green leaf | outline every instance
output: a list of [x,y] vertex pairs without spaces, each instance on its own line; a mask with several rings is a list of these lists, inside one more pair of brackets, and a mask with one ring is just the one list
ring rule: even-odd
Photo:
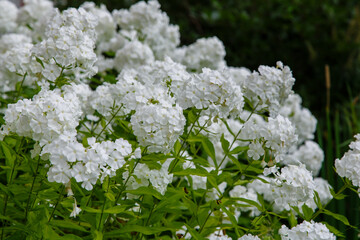
[[174,145],[174,147],[175,155],[179,155],[180,154],[181,146],[182,145],[179,140],[177,140]]
[[171,196],[167,196],[157,204],[156,208],[158,212],[159,211],[166,210],[166,207],[169,206],[177,206],[180,198],[184,197],[186,195],[184,191],[180,190],[182,191],[177,191],[176,193]]
[[102,240],[103,239],[103,235],[102,232],[99,231],[94,229],[92,232],[93,238],[95,240]]
[[160,200],[164,197],[160,194],[160,193],[153,189],[148,187],[140,187],[137,189],[133,190],[129,190],[123,191],[129,193],[136,195],[151,195]]
[[11,148],[4,142],[2,141],[1,143],[3,152],[5,156],[6,160],[6,165],[12,167],[10,168],[14,167],[15,158],[11,152]]
[[334,213],[326,209],[324,209],[322,210],[324,214],[331,216],[336,219],[344,223],[345,225],[350,226],[354,228],[355,228],[354,226],[350,225],[350,224],[347,218],[344,216],[340,214]]
[[62,228],[71,229],[80,231],[85,232],[89,232],[86,229],[79,225],[78,226],[78,222],[69,221],[63,220],[52,220],[50,223],[50,225]]
[[112,194],[114,193],[108,192],[104,194],[106,198],[110,200],[112,202],[116,201],[115,200],[115,196]]
[[61,240],[61,238],[52,228],[52,227],[46,224],[42,226],[42,230],[43,236],[44,239]]
[[187,229],[191,235],[195,240],[205,240],[205,238],[200,235],[195,229],[191,227],[187,224],[185,222],[185,225]]
[[241,152],[247,151],[246,150],[250,147],[246,146],[238,146],[236,147],[228,153],[233,154],[239,154]]
[[230,154],[228,154],[228,156],[231,160],[237,167],[240,172],[244,171],[243,170],[243,167],[240,163],[237,158]]
[[233,214],[232,214],[226,209],[221,202],[218,202],[222,211],[226,213],[226,214],[229,218],[231,223],[232,223],[238,238],[240,237],[240,235],[238,231],[237,224],[238,226],[238,222],[237,220],[234,216]]
[[303,214],[305,218],[305,220],[310,221],[313,214],[313,210],[305,204],[303,204],[302,207]]
[[145,235],[150,235],[163,232],[166,231],[172,231],[176,230],[176,229],[165,227],[151,227],[136,225],[132,225],[126,224],[123,228],[106,233],[105,232],[105,236],[106,238],[113,237],[118,237],[119,234],[135,232],[144,234]]
[[337,236],[337,237],[341,237],[345,238],[345,235],[337,229],[326,222],[320,222],[322,223],[326,225],[326,226],[330,231],[331,232]]
[[118,214],[124,212],[126,208],[126,206],[125,206],[117,205],[119,206],[115,206],[104,210],[104,213],[114,214]]
[[36,60],[42,67],[43,68],[45,68],[43,63],[42,60],[35,56]]
[[197,121],[199,113],[198,112],[200,111],[194,108],[190,110],[188,114],[188,118],[189,124],[192,124],[196,122],[194,121]]
[[225,154],[229,151],[229,147],[230,145],[229,141],[224,138],[224,134],[222,134],[220,140],[222,148]]
[[330,188],[330,192],[334,199],[340,200],[345,198],[346,197],[348,196],[344,194],[339,193],[341,194],[336,194],[333,188]]
[[205,177],[209,175],[209,174],[205,169],[201,168],[197,168],[193,169],[188,169],[180,171],[174,172],[173,171],[174,176],[187,176],[192,175],[201,176]]
[[215,151],[215,149],[211,141],[207,138],[203,138],[203,142],[202,142],[204,150],[208,156],[214,160],[214,162],[216,162]]
[[296,226],[298,223],[296,218],[293,212],[294,211],[290,211],[290,216],[288,218],[289,223],[291,228]]
[[265,220],[265,216],[263,215],[256,217],[252,220],[251,224],[254,226],[258,226],[259,225]]
[[255,201],[244,198],[234,198],[234,200],[236,200],[244,202],[250,204],[251,206],[255,206],[259,211],[263,212],[264,210],[262,206],[260,206],[260,204]]
[[73,234],[68,234],[64,235],[61,239],[62,240],[80,240],[84,239]]
[[318,208],[321,209],[322,209],[322,207],[321,200],[317,191],[314,191],[314,201]]

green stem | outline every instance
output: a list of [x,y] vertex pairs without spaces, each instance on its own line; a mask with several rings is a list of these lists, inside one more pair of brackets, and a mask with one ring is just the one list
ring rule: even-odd
[[[107,197],[105,195],[104,198],[105,196],[104,202],[103,204],[101,213],[99,221],[98,230],[99,231],[100,231],[101,223],[105,207],[106,201],[107,201]],[[106,194],[109,190],[110,184],[110,180],[108,175],[107,179],[108,177],[108,184],[106,192]]]
[[16,95],[15,100],[17,100],[21,92],[22,87],[25,79],[27,75],[27,71],[24,75],[19,88]]
[[29,209],[30,202],[32,193],[35,183],[36,178],[40,163],[40,157],[38,157],[37,166],[35,171],[34,176],[31,187],[27,202],[27,204],[25,212],[25,221],[26,221]]
[[213,211],[211,209],[210,211],[206,218],[204,222],[200,228],[199,231],[199,235],[201,233],[205,226],[205,225],[207,222],[209,218]]
[[96,137],[96,141],[100,136],[103,132],[104,132],[107,127],[116,116],[119,112],[121,109],[123,105],[122,103],[121,105],[118,109],[112,116],[111,118],[105,126],[101,131]]
[[58,205],[63,197],[63,192],[65,188],[65,186],[63,183],[59,196],[59,198],[58,198],[53,210],[48,220],[48,224],[50,222],[54,215],[56,209]]
[[217,172],[218,170],[221,166],[228,155],[233,145],[236,141],[238,137],[242,131],[245,125],[245,124],[251,117],[254,113],[259,103],[258,103],[252,111],[248,117],[245,122],[240,129],[234,138],[228,149],[229,150],[225,152],[224,156],[219,165],[217,169]]
[[[153,212],[154,212],[155,207],[156,203],[155,202],[151,209],[148,217],[144,225],[146,227],[148,225]],[[140,238],[138,239],[142,239],[142,233],[139,233],[136,238],[136,239]]]
[[[313,215],[311,218],[311,220],[313,220],[320,215],[323,211],[323,209],[327,209],[326,208],[331,201],[330,201],[315,213]],[[346,182],[341,188],[335,195],[333,199],[337,196],[339,195],[349,187],[350,187]]]
[[[182,149],[184,146],[189,136],[192,131],[193,127],[194,127],[196,122],[200,125],[198,121],[198,120],[200,116],[200,112],[195,121],[192,125],[190,129],[190,130],[187,135],[184,139],[182,144],[179,150],[179,151],[175,157],[176,160],[174,164],[170,170],[169,173],[173,173],[172,172],[180,160],[180,159],[186,151],[185,148],[183,151]],[[209,121],[209,119],[202,125],[199,130],[195,135],[196,136],[203,130]]]
[[169,173],[173,173],[172,172],[178,163],[180,159],[180,158],[183,153],[181,153],[182,149],[185,145],[186,141],[190,135],[190,132],[191,134],[193,127],[194,129],[195,124],[198,120],[200,117],[200,113],[202,112],[199,112],[199,113],[196,118],[196,119],[192,125],[191,125],[190,129],[187,134],[183,141],[181,146],[178,152],[175,157],[175,159],[176,159],[174,164],[170,170]]
[[119,193],[118,194],[115,201],[115,205],[116,205],[122,194],[125,190],[126,189],[126,185],[130,178],[132,173],[133,173],[136,167],[140,161],[140,159],[138,159],[135,164],[133,168],[129,174],[129,175],[125,181],[123,186]]

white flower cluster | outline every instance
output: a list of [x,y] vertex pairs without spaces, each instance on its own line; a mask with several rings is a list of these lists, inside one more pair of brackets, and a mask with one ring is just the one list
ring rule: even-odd
[[145,44],[150,47],[157,59],[161,59],[173,51],[180,42],[179,26],[171,25],[169,23],[169,18],[165,13],[160,11],[160,4],[156,1],[151,0],[148,3],[140,2],[131,6],[129,10],[122,9],[113,11],[113,15],[115,20],[122,30],[129,31],[136,30],[138,40],[143,40]]
[[266,109],[270,112],[270,116],[274,117],[278,114],[280,107],[292,92],[292,87],[295,81],[290,70],[289,66],[283,66],[282,62],[277,62],[277,67],[260,66],[257,73],[255,70],[251,75],[247,77],[244,83],[243,88],[244,95],[251,101],[254,106],[258,105],[258,109]]
[[108,10],[107,9],[105,5],[101,4],[100,7],[97,7],[94,2],[86,2],[79,6],[92,14],[97,17],[98,21],[98,23],[95,28],[96,33],[97,37],[97,43],[100,44],[103,42],[106,42],[110,40],[115,34],[116,28],[116,24],[112,16]]
[[252,188],[258,193],[263,195],[265,200],[273,203],[273,209],[278,212],[285,210],[289,211],[292,206],[300,206],[300,210],[303,204],[311,205],[309,203],[313,203],[314,192],[316,188],[314,180],[310,172],[302,165],[298,166],[294,165],[289,165],[282,168],[279,173],[274,166],[268,173],[273,172],[275,176],[275,178],[261,176],[261,178],[269,183],[265,183],[259,180],[256,180],[249,184],[248,183],[248,188]]
[[300,144],[307,140],[310,140],[314,138],[314,133],[316,129],[317,120],[311,113],[308,109],[301,106],[302,98],[297,94],[290,94],[281,107],[279,113],[285,117],[289,118],[289,119],[294,125],[296,129],[296,133],[298,136],[298,144]]
[[41,156],[46,157],[48,155],[51,165],[48,174],[48,180],[66,184],[72,177],[78,182],[82,182],[81,186],[90,191],[100,178],[101,183],[105,177],[110,176],[110,177],[115,176],[117,170],[123,167],[126,162],[125,158],[140,158],[140,149],[138,149],[133,153],[132,148],[128,141],[120,138],[114,142],[110,141],[104,141],[100,143],[97,143],[95,138],[89,138],[87,139],[89,147],[85,148],[81,143],[79,143],[74,139],[64,139],[60,138],[44,146]]
[[[128,171],[123,173],[123,179],[129,179],[127,185],[128,190],[132,189],[136,189],[140,187],[147,187],[151,184],[152,187],[163,195],[164,195],[167,189],[168,184],[172,183],[173,178],[173,174],[168,174],[168,169],[172,159],[168,159],[162,164],[161,169],[151,169],[145,164],[139,163],[136,167],[134,171],[130,176]],[[133,195],[129,194],[130,198]]]
[[195,74],[186,85],[182,95],[179,96],[178,101],[180,101],[179,105],[185,109],[190,107],[194,107],[198,109],[206,109],[207,115],[218,116],[222,118],[227,117],[229,114],[237,116],[241,113],[244,104],[242,92],[239,86],[228,76],[223,72],[206,68],[203,68],[201,74]]
[[1,127],[1,132],[3,136],[10,133],[15,133],[21,136],[32,138],[40,143],[40,146],[44,146],[60,136],[65,136],[71,138],[77,135],[75,127],[76,128],[79,123],[79,119],[82,113],[77,97],[71,93],[66,93],[63,97],[60,89],[52,90],[43,90],[38,94],[34,96],[33,100],[26,99],[20,100],[15,104],[9,104],[4,117],[6,124]]
[[297,142],[298,139],[295,133],[295,129],[291,123],[288,118],[285,118],[278,114],[275,118],[269,117],[267,122],[259,120],[255,120],[255,122],[251,120],[245,123],[241,138],[251,140],[249,147],[249,151],[247,153],[250,158],[257,160],[265,153],[264,148],[268,149],[274,154],[276,163],[283,161],[284,157]]
[[261,239],[257,236],[254,236],[250,234],[246,234],[248,235],[244,235],[240,238],[237,240],[259,240]]
[[4,0],[0,1],[0,35],[5,33],[9,33],[14,32],[14,31],[17,26],[17,21],[16,23],[17,18],[18,10],[15,4],[7,0]]
[[204,68],[208,68],[216,70],[222,70],[226,65],[224,58],[226,53],[225,48],[222,42],[216,37],[209,38],[203,38],[199,39],[194,43],[188,46],[181,48],[182,56],[180,57],[175,57],[175,59],[183,64],[191,71],[195,71],[200,72]]
[[149,146],[149,152],[156,152],[160,151],[166,153],[170,152],[178,137],[182,134],[185,123],[185,118],[180,107],[176,106],[174,107],[170,106],[168,107],[156,105],[145,105],[136,110],[135,114],[131,118],[131,124],[133,128],[134,134],[136,135],[140,145],[145,146]]
[[[33,48],[33,44],[31,42],[31,38],[25,35],[13,33],[7,34],[0,37],[0,81],[1,85],[0,89],[1,89],[5,99],[6,97],[7,99],[6,92],[14,90],[16,83],[22,81],[26,73],[31,71],[30,69],[34,66],[34,62],[31,61],[31,49]],[[23,86],[30,86],[35,79],[27,75],[23,82]]]
[[232,238],[224,233],[226,232],[220,229],[216,229],[214,233],[210,234],[207,238],[207,239],[212,240],[232,240]]
[[94,65],[96,59],[96,55],[93,50],[95,46],[96,36],[95,27],[97,24],[97,18],[80,7],[79,9],[70,8],[60,14],[59,11],[54,11],[53,15],[49,20],[49,24],[45,33],[46,39],[34,46],[33,52],[42,62],[44,68],[42,71],[42,75],[47,79],[54,82],[60,75],[64,71],[70,70],[78,81],[94,75],[97,71],[96,67]]
[[[97,143],[95,138],[89,138],[88,143],[90,146],[86,148],[76,140],[77,132],[76,128],[82,115],[81,106],[75,91],[82,92],[81,89],[87,89],[80,86],[73,85],[68,87],[62,93],[58,88],[52,91],[48,90],[43,90],[31,100],[25,99],[9,105],[4,117],[6,124],[1,127],[1,137],[13,133],[22,136],[31,138],[38,142],[42,150],[39,152],[43,159],[49,159],[50,163],[50,168],[48,172],[48,177],[49,181],[54,181],[66,184],[73,176],[86,189],[90,191],[98,179],[102,180],[107,176],[114,176],[117,169],[121,168],[125,163],[125,158],[133,157],[132,147],[126,140],[118,139],[114,142],[108,141]],[[139,158],[139,149],[133,156]]]
[[350,143],[349,147],[351,147],[349,151],[345,153],[341,159],[336,159],[335,162],[335,166],[336,170],[339,175],[339,176],[348,178],[352,183],[355,186],[360,187],[360,134],[358,134],[354,136],[356,140]]
[[290,229],[288,228],[284,225],[282,227],[279,231],[282,240],[302,240],[306,239],[311,240],[335,240],[336,238],[334,234],[330,232],[328,228],[323,224],[321,223],[317,223],[312,220],[310,222],[306,221],[305,221]]
[[53,3],[52,1],[44,0],[24,0],[22,5],[19,9],[17,19],[18,24],[19,22],[19,27],[16,31],[20,33],[24,33],[32,38],[34,42],[38,42],[45,38],[45,34],[49,19],[52,15],[54,10]]
[[309,171],[311,171],[311,172],[313,176],[317,176],[322,166],[322,163],[324,159],[324,153],[323,151],[317,143],[312,141],[306,141],[304,145],[301,145],[298,149],[291,153],[285,156],[284,159],[283,163],[287,165],[292,164],[304,164]]

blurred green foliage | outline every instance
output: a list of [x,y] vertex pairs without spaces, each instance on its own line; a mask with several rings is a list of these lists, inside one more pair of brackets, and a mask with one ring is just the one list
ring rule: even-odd
[[[354,96],[360,92],[360,63],[359,59],[360,41],[360,2],[356,0],[349,0],[345,1],[335,0],[314,1],[310,0],[240,0],[174,0],[170,1],[159,0],[163,10],[168,14],[172,23],[180,26],[181,36],[181,43],[187,45],[202,37],[216,36],[223,41],[227,51],[226,60],[229,66],[244,66],[254,71],[259,65],[274,65],[279,60],[290,66],[296,79],[295,91],[303,97],[304,105],[308,107],[319,117],[324,116],[323,111],[325,107],[326,95],[324,71],[325,64],[330,65],[332,84],[331,103],[340,104],[348,100],[349,88]],[[129,0],[107,0],[103,1],[95,0],[96,4],[105,4],[110,12],[114,9],[127,8],[139,1]],[[77,7],[85,1],[68,1],[66,7],[72,6]]]

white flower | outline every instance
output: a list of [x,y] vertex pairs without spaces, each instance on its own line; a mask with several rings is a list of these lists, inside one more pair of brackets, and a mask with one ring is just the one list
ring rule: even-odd
[[10,32],[14,32],[14,31],[17,26],[16,20],[18,14],[18,10],[15,4],[10,1],[6,0],[2,0],[1,2],[0,0],[0,35],[4,33]]
[[194,43],[190,45],[185,48],[185,53],[182,62],[189,70],[195,70],[199,72],[204,68],[208,68],[216,70],[222,70],[226,64],[224,60],[225,54],[225,48],[222,42],[216,37],[212,37],[210,38],[203,38],[199,39]]
[[282,240],[302,240],[306,239],[311,240],[335,240],[336,238],[334,234],[330,232],[328,228],[323,224],[321,223],[317,223],[312,220],[309,222],[305,221],[290,229],[283,225],[279,231]]
[[300,148],[289,154],[284,156],[284,160],[283,163],[286,164],[297,164],[301,163],[305,165],[308,170],[312,172],[313,176],[317,176],[322,166],[322,163],[324,159],[324,155],[323,151],[317,143],[312,141],[306,141],[304,145],[300,146]]
[[70,215],[70,217],[72,217],[76,218],[77,214],[78,216],[79,214],[81,211],[81,210],[78,206],[77,208],[77,203],[75,198],[74,197],[73,210]]
[[283,103],[293,91],[291,90],[295,80],[293,77],[289,67],[287,66],[282,66],[281,62],[277,62],[277,68],[265,66],[261,66],[258,68],[258,72],[254,72],[246,78],[244,85],[243,93],[253,104],[253,106],[259,105],[257,109],[266,109],[270,112],[270,116],[272,117],[276,116],[278,112],[280,107]]
[[254,236],[250,234],[246,234],[248,235],[244,235],[240,238],[237,240],[259,240],[261,239],[257,236]]
[[298,136],[298,145],[307,140],[310,140],[314,138],[314,133],[316,129],[317,121],[315,117],[311,113],[308,109],[301,106],[302,98],[297,94],[290,94],[281,107],[279,113],[290,120],[296,129],[296,133]]
[[345,177],[349,179],[355,187],[356,186],[360,187],[360,134],[358,134],[354,136],[356,140],[350,143],[349,147],[351,147],[349,151],[345,153],[341,159],[336,159],[335,161],[335,165],[336,171],[341,177]]

